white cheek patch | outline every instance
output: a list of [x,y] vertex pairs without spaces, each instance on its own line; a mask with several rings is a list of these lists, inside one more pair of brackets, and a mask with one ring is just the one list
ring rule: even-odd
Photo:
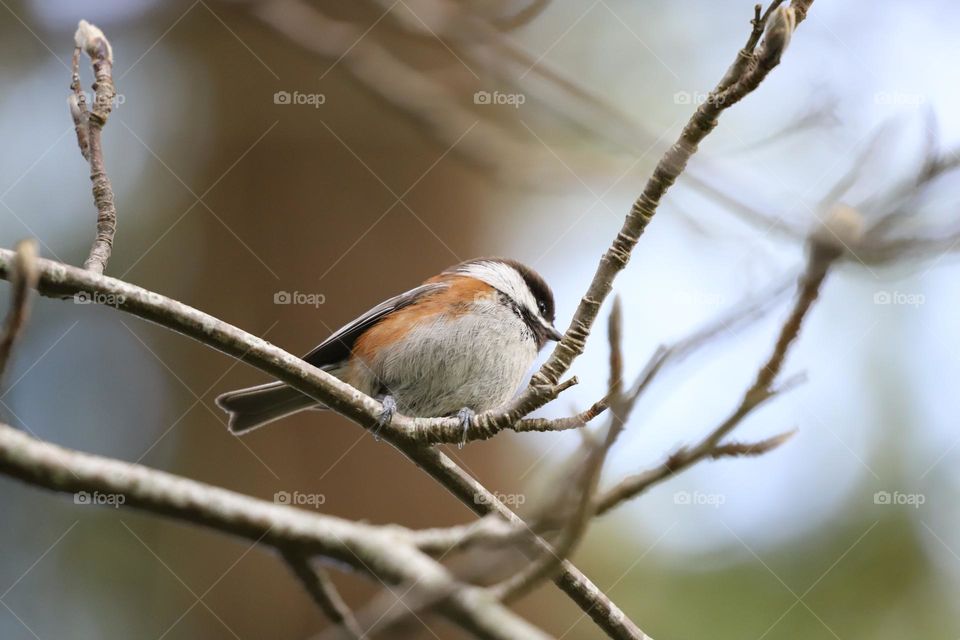
[[492,261],[481,261],[468,264],[458,269],[457,273],[472,277],[485,283],[508,296],[519,305],[537,314],[537,303],[535,298],[521,275],[512,267],[504,263]]

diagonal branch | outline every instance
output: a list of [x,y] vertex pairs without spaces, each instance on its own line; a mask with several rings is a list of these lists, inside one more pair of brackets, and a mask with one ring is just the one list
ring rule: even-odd
[[[94,61],[100,120],[89,127],[87,144],[98,209],[98,236],[89,260],[90,271],[81,271],[55,262],[38,261],[40,292],[58,297],[82,291],[112,293],[123,310],[171,328],[234,357],[250,363],[367,428],[375,426],[381,410],[378,402],[288,353],[200,311],[132,285],[102,275],[112,244],[116,216],[99,146],[99,133],[110,110],[98,97],[112,94],[110,45],[99,31],[82,22],[77,39]],[[533,410],[554,399],[574,381],[560,382],[575,358],[581,354],[599,309],[670,186],[678,179],[700,142],[714,129],[722,112],[752,92],[778,63],[796,24],[802,21],[813,0],[794,0],[790,7],[779,7],[768,14],[763,38],[743,63],[738,59],[736,72],[726,75],[708,102],[699,106],[675,144],[664,154],[597,270],[565,336],[519,399],[504,410],[480,415],[472,432],[484,437],[513,426]],[[235,532],[256,533],[268,543],[283,547],[273,518],[263,519],[263,513],[238,513],[240,502],[253,499],[119,462],[68,451],[31,439],[10,429],[0,428],[0,471],[55,489],[68,491],[74,482],[126,491],[132,505],[210,526],[221,523],[218,519],[244,516]],[[416,547],[402,545],[382,531],[324,516],[322,528],[342,529],[346,538],[319,535],[319,541],[297,529],[303,544],[317,544],[317,552],[351,564],[349,554],[373,560],[376,573],[394,581],[413,581],[438,596],[439,610],[481,638],[544,637],[504,609],[488,590],[452,585],[447,573]],[[428,442],[459,442],[462,434],[456,419],[413,419],[400,416],[382,435],[478,513],[496,511],[513,523],[523,522],[442,453],[422,445]],[[644,633],[567,560],[555,581],[611,638],[645,639]],[[13,264],[11,252],[0,250],[0,276],[10,279]],[[93,123],[96,110],[85,117],[79,98],[75,110]],[[57,472],[66,466],[79,474],[72,478]],[[282,525],[289,514],[271,512]],[[381,554],[381,546],[393,544],[390,553]],[[96,153],[102,159],[98,169],[92,160]]]
[[286,550],[283,554],[285,561],[326,616],[352,639],[358,640],[364,637],[364,632],[360,627],[352,612],[340,595],[326,571],[312,566],[307,555]]
[[789,7],[780,6],[768,16],[763,39],[755,49],[741,51],[733,65],[707,100],[700,104],[684,128],[679,138],[661,158],[641,194],[627,215],[613,243],[603,256],[585,295],[581,299],[570,325],[563,338],[531,381],[531,386],[498,415],[484,414],[477,417],[478,430],[501,426],[542,406],[554,398],[542,391],[555,385],[584,351],[586,342],[603,302],[611,292],[614,279],[625,267],[635,246],[656,212],[663,197],[683,172],[699,145],[716,127],[723,112],[750,94],[777,65],[794,29],[805,17],[814,0],[794,0]]
[[594,514],[593,505],[602,470],[611,449],[624,428],[625,422],[624,410],[627,401],[623,394],[622,310],[619,297],[616,297],[609,319],[608,330],[610,347],[608,395],[611,409],[604,439],[596,443],[588,440],[586,458],[578,471],[577,496],[572,512],[561,530],[556,543],[549,549],[541,552],[529,565],[492,588],[493,593],[501,600],[508,601],[523,595],[557,572],[566,558],[570,557],[582,539]]
[[753,382],[743,395],[739,404],[725,420],[692,448],[682,448],[670,455],[665,462],[652,469],[625,478],[599,496],[595,508],[599,515],[642,493],[651,486],[704,459],[762,453],[771,450],[786,441],[792,433],[780,435],[752,445],[735,444],[720,444],[752,411],[791,385],[790,381],[778,389],[772,386],[779,375],[790,348],[798,336],[803,322],[816,300],[831,267],[840,254],[832,245],[814,243],[811,248],[806,269],[799,279],[794,305],[779,332],[771,354],[759,369]]
[[279,505],[142,466],[70,450],[39,440],[0,423],[0,472],[33,485],[61,492],[97,492],[121,498],[123,505],[209,528],[275,547],[283,553],[313,553],[322,555],[389,582],[415,584],[419,593],[436,598],[437,608],[442,614],[478,637],[493,640],[510,640],[514,638],[546,639],[546,635],[512,613],[481,589],[455,583],[445,568],[391,530]]

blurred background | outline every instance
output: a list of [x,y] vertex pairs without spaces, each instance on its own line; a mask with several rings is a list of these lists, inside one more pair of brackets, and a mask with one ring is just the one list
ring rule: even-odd
[[[81,264],[94,234],[95,209],[66,106],[74,28],[81,17],[101,26],[113,44],[118,102],[104,134],[106,161],[116,194],[120,228],[109,274],[186,302],[299,354],[371,306],[458,261],[480,255],[507,255],[531,264],[554,286],[562,328],[658,157],[744,44],[752,2],[429,0],[299,1],[3,0],[0,17],[0,247],[34,236],[46,257]],[[704,463],[597,521],[573,560],[648,633],[657,638],[773,639],[956,638],[960,633],[960,463],[957,264],[947,252],[881,267],[849,262],[830,278],[787,363],[787,374],[806,373],[807,383],[754,413],[736,435],[757,440],[796,426],[796,438],[764,457]],[[852,167],[858,171],[847,198],[853,206],[916,174],[931,138],[948,150],[960,139],[958,5],[946,0],[816,2],[779,67],[752,97],[729,111],[661,208],[615,288],[624,300],[628,374],[637,374],[657,345],[676,340],[801,268],[803,243],[737,214],[747,207],[807,229],[825,214],[824,196]],[[334,414],[300,415],[241,439],[230,436],[212,398],[230,388],[266,381],[258,372],[180,336],[107,308],[40,299],[0,396],[0,419],[55,443],[143,464],[260,497],[300,496],[301,507],[345,517],[420,527],[467,522],[472,514],[392,448]],[[247,543],[134,512],[84,505],[0,478],[0,638],[303,639],[327,624],[280,561]],[[768,351],[787,308],[783,302],[765,319],[722,339],[662,377],[642,401],[611,459],[604,482],[644,469],[713,428],[735,405]],[[509,433],[447,453],[523,512],[558,480],[578,435]],[[518,604],[518,610],[558,638],[596,638],[598,631],[556,588],[548,584]],[[542,414],[564,416],[602,396],[606,379],[606,339],[599,329],[572,370],[583,381]],[[954,223],[960,188],[949,175],[926,191],[905,222],[910,230]],[[460,638],[442,619],[427,617],[397,637]],[[358,606],[377,592],[363,577],[336,575],[345,597]]]

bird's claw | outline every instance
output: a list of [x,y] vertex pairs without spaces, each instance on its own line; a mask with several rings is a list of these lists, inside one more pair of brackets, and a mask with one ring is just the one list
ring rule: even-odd
[[387,395],[380,400],[383,408],[378,418],[376,426],[374,429],[374,436],[376,440],[380,440],[380,433],[383,428],[391,423],[397,409],[397,404],[393,396]]
[[461,439],[458,445],[458,448],[463,448],[468,438],[468,432],[473,423],[476,414],[471,408],[464,407],[458,411],[457,416],[459,420],[461,429]]

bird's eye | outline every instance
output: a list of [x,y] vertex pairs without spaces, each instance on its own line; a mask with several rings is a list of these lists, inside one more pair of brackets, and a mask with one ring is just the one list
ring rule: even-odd
[[540,313],[540,314],[545,316],[547,311],[546,306],[546,305],[543,301],[539,301],[541,302],[538,302],[538,309]]

